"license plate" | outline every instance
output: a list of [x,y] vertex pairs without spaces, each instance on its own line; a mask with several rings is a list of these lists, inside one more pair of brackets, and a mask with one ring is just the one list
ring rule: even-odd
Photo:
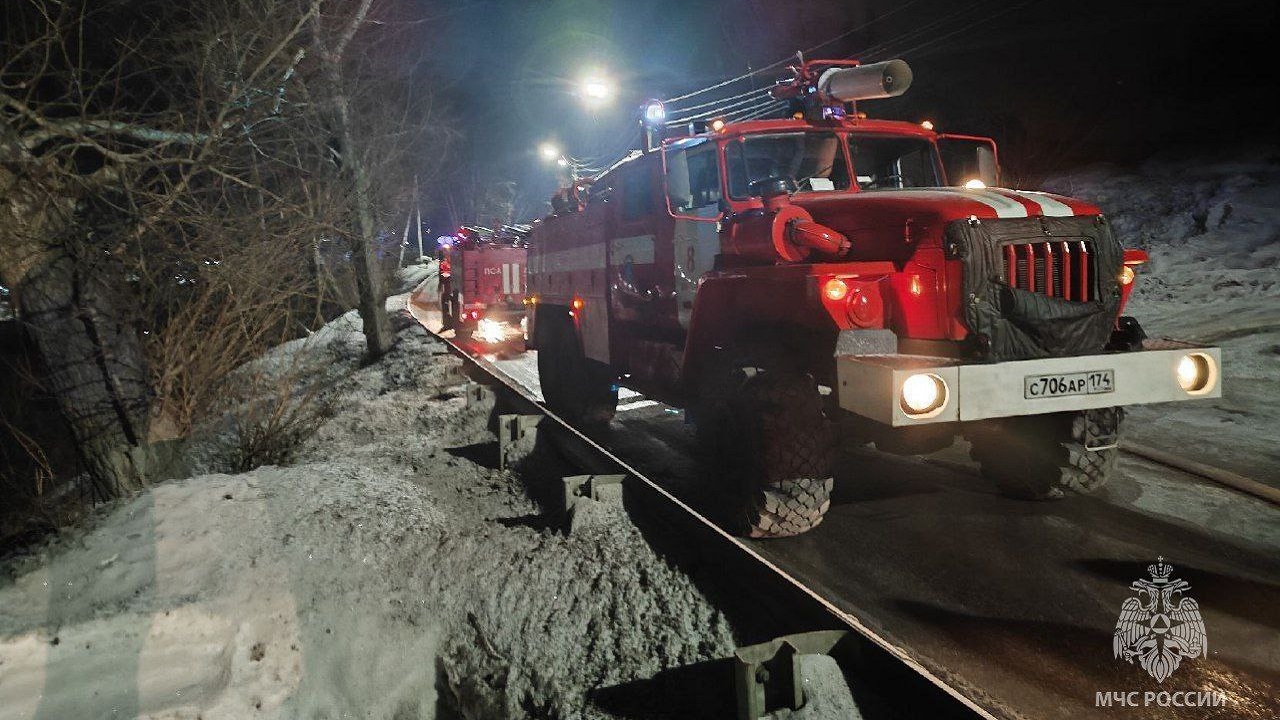
[[1081,395],[1090,395],[1114,392],[1114,370],[1108,369],[1072,373],[1026,376],[1024,380],[1024,399],[1035,399]]

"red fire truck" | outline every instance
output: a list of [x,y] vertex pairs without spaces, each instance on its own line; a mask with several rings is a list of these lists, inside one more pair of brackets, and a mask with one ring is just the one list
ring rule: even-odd
[[508,349],[514,346],[523,347],[525,319],[526,276],[529,226],[507,225],[495,230],[482,227],[465,226],[454,236],[442,239],[440,246],[440,305],[446,330],[452,328],[458,336],[486,349]]
[[[900,94],[910,85],[911,71],[901,60],[862,66],[850,60],[800,63],[771,93],[792,103],[787,118],[714,123],[664,138],[650,131],[644,147],[591,180],[585,202],[562,207],[535,227],[530,260],[531,328],[543,393],[551,408],[588,430],[606,425],[614,413],[619,382],[686,411],[733,500],[725,515],[741,532],[758,537],[797,535],[819,524],[828,506],[835,443],[872,442],[881,450],[906,454],[936,451],[964,435],[984,473],[1007,495],[1037,500],[1099,489],[1115,466],[1124,405],[1215,397],[1221,394],[1219,349],[1146,338],[1137,321],[1121,314],[1146,253],[1122,248],[1099,207],[1067,196],[1000,188],[996,145],[989,139],[936,133],[930,124],[868,119],[854,102]],[[661,108],[649,106],[645,118],[662,118]]]

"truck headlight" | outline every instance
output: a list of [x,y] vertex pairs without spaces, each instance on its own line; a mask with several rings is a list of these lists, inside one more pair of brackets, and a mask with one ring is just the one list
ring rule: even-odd
[[473,333],[473,336],[485,343],[494,344],[500,343],[504,341],[506,337],[506,328],[500,323],[489,318],[485,318],[478,321],[477,325]]
[[1204,392],[1213,387],[1216,380],[1217,369],[1212,357],[1202,353],[1189,353],[1180,359],[1175,369],[1175,376],[1180,387],[1189,394],[1198,394]]
[[939,377],[931,373],[920,373],[909,376],[903,383],[901,390],[901,405],[904,413],[912,417],[923,417],[938,410],[946,403],[948,390],[945,382]]

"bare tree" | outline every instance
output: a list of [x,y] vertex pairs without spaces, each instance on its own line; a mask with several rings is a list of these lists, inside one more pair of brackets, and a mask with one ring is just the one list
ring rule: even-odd
[[[386,39],[410,25],[384,11],[372,0],[215,0],[190,6],[158,0],[25,0],[0,9],[0,284],[7,286],[49,369],[49,384],[73,429],[102,497],[116,496],[138,488],[157,471],[151,440],[185,432],[229,369],[265,344],[302,331],[300,317],[313,318],[315,280],[325,274],[317,249],[338,239],[348,243],[370,355],[383,353],[390,343],[375,252],[380,201],[415,170],[428,176],[446,154],[450,136],[436,128],[438,112],[411,74],[378,72]],[[431,148],[436,165],[409,151]]]

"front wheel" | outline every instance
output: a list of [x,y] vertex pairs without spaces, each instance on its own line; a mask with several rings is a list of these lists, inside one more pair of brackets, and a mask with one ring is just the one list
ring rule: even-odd
[[971,444],[970,456],[981,465],[982,473],[993,481],[1002,494],[1019,499],[1047,500],[1064,498],[1067,491],[1083,494],[1095,493],[1104,487],[1114,471],[1118,455],[1118,446],[1124,413],[1122,408],[1112,407],[1084,411],[999,419],[977,423],[965,433]]
[[805,533],[821,523],[829,506],[832,487],[830,428],[814,378],[807,374],[738,366],[716,384],[725,392],[719,398],[707,398],[698,420],[700,441],[707,444],[713,472],[724,479],[734,498],[729,524],[734,531],[753,538],[784,537]]

